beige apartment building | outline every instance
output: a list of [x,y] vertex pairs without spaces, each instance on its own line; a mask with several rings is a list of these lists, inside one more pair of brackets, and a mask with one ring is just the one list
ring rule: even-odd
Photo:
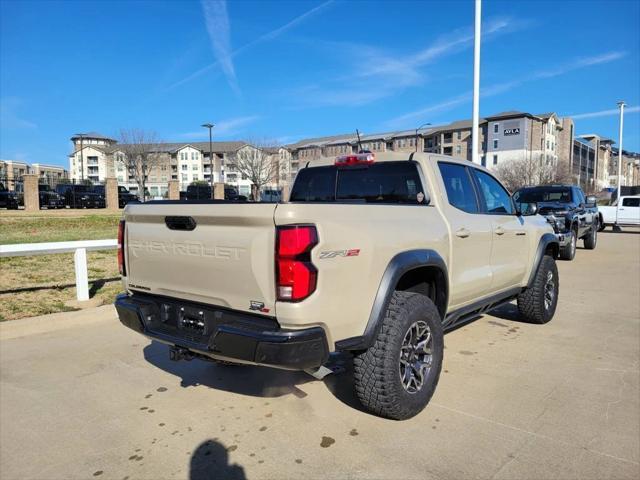
[[[222,182],[235,187],[241,195],[250,195],[252,181],[235,170],[232,159],[247,149],[257,148],[242,141],[216,141],[211,144],[212,154],[210,159],[209,142],[161,143],[151,146],[157,155],[147,175],[146,186],[152,198],[162,198],[167,196],[169,180],[178,181],[180,190],[185,191],[190,184],[201,181],[218,183]],[[134,193],[138,193],[139,187],[132,172],[128,170],[126,163],[126,148],[114,139],[92,132],[71,138],[73,150],[69,157],[71,178],[76,181],[89,180],[95,183],[101,183],[108,177],[115,177],[119,185],[124,186]],[[279,164],[278,174],[270,186],[275,187],[290,183],[291,168],[290,163],[291,155],[285,147],[267,148],[270,160]]]
[[40,183],[55,184],[59,180],[68,178],[68,172],[63,167],[38,163],[30,165],[24,161],[8,160],[0,160],[0,184],[10,190],[14,190],[16,183],[20,182],[24,174],[38,174]]
[[[596,135],[586,135],[576,138],[574,121],[568,117],[563,118],[552,112],[539,114],[517,111],[509,111],[479,119],[479,158],[481,164],[491,169],[506,162],[517,160],[526,160],[557,170],[562,169],[570,173],[575,183],[590,191],[598,191],[612,184],[610,172],[612,167],[611,153],[613,141]],[[472,160],[472,120],[461,120],[444,125],[427,127],[422,129],[360,135],[361,148],[372,152],[393,151],[423,151]],[[306,163],[318,158],[358,152],[358,137],[354,133],[334,136],[306,139],[287,146],[292,156],[292,169],[294,173]],[[627,173],[624,181],[630,185],[639,167],[630,166],[637,158],[630,155],[625,168]]]

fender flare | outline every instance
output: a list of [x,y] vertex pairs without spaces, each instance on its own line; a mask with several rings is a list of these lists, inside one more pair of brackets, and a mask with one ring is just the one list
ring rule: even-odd
[[527,286],[528,288],[532,285],[537,271],[540,263],[541,262],[545,252],[549,246],[555,244],[557,252],[559,249],[559,243],[557,238],[555,234],[550,233],[546,233],[541,236],[535,255],[533,266],[528,279]]
[[405,273],[420,267],[434,267],[440,270],[444,279],[444,306],[440,312],[443,322],[445,317],[449,291],[447,266],[443,259],[436,251],[429,249],[415,249],[396,254],[391,260],[387,266],[380,282],[363,336],[353,337],[336,342],[336,350],[363,350],[372,345],[383,321],[387,306],[398,282]]

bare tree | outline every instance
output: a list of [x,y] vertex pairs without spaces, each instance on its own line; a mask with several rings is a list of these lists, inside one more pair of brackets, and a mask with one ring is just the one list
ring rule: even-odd
[[569,167],[564,163],[558,162],[557,164],[551,163],[548,164],[541,154],[527,158],[505,161],[499,164],[493,171],[496,175],[512,193],[513,192],[523,187],[537,185],[545,185],[557,183],[572,183],[572,176]]
[[230,158],[228,164],[231,168],[239,173],[245,178],[252,182],[251,191],[251,198],[255,201],[259,200],[259,193],[264,186],[275,181],[278,177],[280,167],[277,155],[275,156],[271,153],[277,148],[273,144],[266,141],[252,142],[244,146],[235,152]]
[[124,154],[124,159],[125,167],[129,175],[138,184],[139,190],[142,194],[141,197],[145,202],[147,197],[146,184],[148,175],[151,170],[158,167],[162,162],[161,142],[158,139],[155,132],[145,131],[141,129],[122,129],[120,133],[120,143],[118,147]]

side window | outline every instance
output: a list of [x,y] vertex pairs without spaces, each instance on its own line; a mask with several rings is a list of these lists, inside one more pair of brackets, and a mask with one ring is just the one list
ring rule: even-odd
[[622,202],[622,206],[627,207],[640,207],[640,198],[624,198]]
[[448,201],[453,206],[468,213],[478,213],[478,206],[474,188],[468,171],[466,166],[442,162],[438,164],[443,180],[447,194]]
[[476,175],[481,193],[481,197],[484,201],[488,213],[501,214],[514,214],[514,210],[510,195],[498,181],[491,176],[484,172],[479,170],[475,170]]
[[584,195],[581,189],[577,188],[574,189],[575,199],[578,204],[585,204],[586,202]]

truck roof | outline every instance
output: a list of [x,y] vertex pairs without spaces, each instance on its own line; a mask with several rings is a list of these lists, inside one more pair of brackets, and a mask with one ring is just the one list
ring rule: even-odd
[[[471,163],[471,161],[446,155],[432,153],[414,152],[373,152],[375,155],[375,162],[399,161],[408,160],[431,162],[443,161],[465,165],[472,165],[479,169],[490,173],[488,169],[480,165]],[[331,165],[335,164],[336,156],[322,157],[306,162],[303,167],[311,167]]]

